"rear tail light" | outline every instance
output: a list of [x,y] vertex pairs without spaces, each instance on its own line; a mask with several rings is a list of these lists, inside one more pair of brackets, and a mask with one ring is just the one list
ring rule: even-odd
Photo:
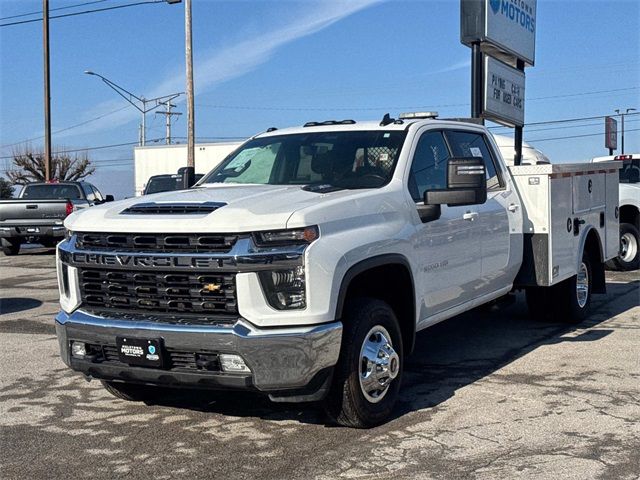
[[69,200],[66,204],[66,206],[65,210],[66,216],[70,215],[74,210],[74,206],[72,202],[70,201]]

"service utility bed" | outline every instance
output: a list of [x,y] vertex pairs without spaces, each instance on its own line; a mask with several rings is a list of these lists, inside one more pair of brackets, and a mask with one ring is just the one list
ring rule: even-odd
[[582,253],[588,230],[596,228],[602,241],[602,260],[606,261],[616,256],[619,250],[618,199],[618,171],[621,163],[612,161],[595,164],[585,163],[530,165],[513,166],[509,167],[523,204],[524,259],[516,281],[517,286],[551,286],[575,275],[581,258],[575,258]]

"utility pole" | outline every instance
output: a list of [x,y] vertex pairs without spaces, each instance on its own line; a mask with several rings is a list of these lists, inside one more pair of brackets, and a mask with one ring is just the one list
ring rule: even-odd
[[184,184],[188,189],[193,185],[195,178],[195,146],[194,97],[193,74],[192,37],[192,9],[191,0],[185,0],[185,42],[186,76],[187,114],[187,135],[188,139],[187,152],[187,168],[183,176]]
[[179,112],[172,112],[171,109],[177,107],[169,101],[163,103],[166,109],[164,112],[159,111],[155,112],[156,114],[165,115],[166,119],[165,118],[166,136],[165,143],[170,146],[171,142],[171,116],[178,116],[182,114]]
[[621,109],[616,109],[615,111],[621,118],[621,154],[625,154],[624,133],[624,116],[630,112],[635,111],[637,110],[634,108],[627,108],[625,112],[624,111],[623,113]]
[[45,126],[44,156],[45,166],[45,182],[51,181],[51,129],[50,106],[50,66],[49,43],[49,4],[48,0],[43,0],[43,41],[44,63],[44,104]]

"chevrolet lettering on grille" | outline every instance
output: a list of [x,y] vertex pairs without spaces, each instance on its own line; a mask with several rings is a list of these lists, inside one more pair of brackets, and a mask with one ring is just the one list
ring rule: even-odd
[[75,252],[72,255],[72,263],[80,266],[84,265],[89,266],[101,265],[119,267],[133,267],[147,269],[158,269],[170,267],[179,268],[201,268],[205,269],[220,268],[223,266],[223,260],[218,258],[200,256],[196,257],[186,256],[171,256],[163,255],[159,256],[153,255],[148,256],[113,254],[89,253]]

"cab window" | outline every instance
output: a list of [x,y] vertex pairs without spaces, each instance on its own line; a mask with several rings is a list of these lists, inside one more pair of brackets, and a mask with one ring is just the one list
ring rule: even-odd
[[486,169],[487,185],[487,189],[496,189],[504,186],[504,185],[495,164],[494,159],[488,146],[485,135],[473,132],[455,131],[447,131],[445,134],[448,142],[451,148],[453,157],[481,157],[484,161]]
[[447,161],[450,157],[449,151],[441,131],[430,131],[423,134],[419,139],[414,156],[409,177],[409,191],[414,201],[418,202],[422,201],[426,190],[438,190],[447,188]]

